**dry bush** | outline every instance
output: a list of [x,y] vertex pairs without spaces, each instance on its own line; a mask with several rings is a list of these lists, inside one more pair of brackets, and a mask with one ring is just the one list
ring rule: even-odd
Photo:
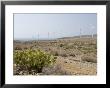
[[63,44],[58,45],[61,47],[62,47],[65,45]]
[[67,51],[62,49],[59,49],[59,53],[58,51],[59,55],[59,56],[66,57],[68,56]]
[[97,59],[95,53],[94,55],[92,54],[86,54],[82,56],[81,59],[83,61],[90,62],[97,63]]
[[67,57],[68,55],[66,51],[61,49],[56,50],[58,49],[51,49],[50,51],[50,55],[51,54],[55,56],[58,56]]
[[62,68],[60,64],[57,64],[57,65],[50,67],[44,67],[42,70],[43,75],[70,75],[72,74],[68,72],[63,69]]

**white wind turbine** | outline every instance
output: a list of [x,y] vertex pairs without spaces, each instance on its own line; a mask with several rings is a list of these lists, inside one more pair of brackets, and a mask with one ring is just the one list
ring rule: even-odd
[[92,24],[90,24],[91,34],[93,39],[93,31],[95,28],[96,27]]

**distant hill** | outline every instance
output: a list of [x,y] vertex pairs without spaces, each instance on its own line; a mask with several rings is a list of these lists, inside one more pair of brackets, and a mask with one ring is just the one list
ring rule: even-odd
[[[74,36],[72,37],[67,37],[57,38],[60,39],[70,39],[77,38],[81,38],[79,37],[81,36]],[[83,38],[91,38],[93,36],[91,35],[82,35],[81,37]],[[97,34],[94,34],[93,37],[96,38],[97,38]]]

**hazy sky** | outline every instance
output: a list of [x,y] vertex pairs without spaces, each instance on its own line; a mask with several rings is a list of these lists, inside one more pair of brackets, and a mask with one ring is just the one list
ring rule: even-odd
[[75,36],[80,34],[80,28],[81,30],[81,34],[85,35],[96,34],[97,32],[97,14],[93,13],[95,14],[86,14],[88,13],[82,14],[64,14],[66,13],[60,14],[46,14],[42,13],[44,14],[14,14],[14,39],[25,39],[30,38],[28,39],[33,38],[38,39],[38,35],[40,39],[41,38],[53,38],[66,37],[70,37]]

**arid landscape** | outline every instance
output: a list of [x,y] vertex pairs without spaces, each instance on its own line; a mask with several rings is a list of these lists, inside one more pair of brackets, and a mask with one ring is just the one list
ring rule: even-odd
[[[15,53],[14,62],[14,75],[97,75],[97,37],[91,38],[93,37],[80,37],[82,38],[76,37],[66,37],[64,38],[60,38],[53,40],[34,40],[26,41],[14,40],[14,49],[13,51],[17,53]],[[28,53],[27,49],[28,50],[31,50],[33,52],[37,50],[41,52],[41,53],[43,52],[44,53],[41,55],[47,54],[46,58],[49,54],[52,59],[54,56],[54,60],[52,64],[47,66],[48,65],[43,65],[40,69],[40,71],[36,70],[39,69],[36,67],[37,65],[34,65],[33,69],[29,68],[28,67],[27,69],[28,65],[21,62],[24,60],[25,63],[25,60],[23,59],[20,59],[20,57],[18,62],[17,58],[19,57],[18,53],[21,52],[25,53],[25,57],[26,60],[31,58],[27,58],[30,56],[26,56],[30,54],[26,54],[25,51]],[[35,57],[39,54],[34,53]],[[44,62],[45,62],[45,57],[44,60],[43,58]],[[33,62],[31,66],[33,66]],[[33,59],[38,59],[36,58],[35,58]],[[40,63],[39,67],[41,65]],[[27,65],[27,67],[24,66]],[[22,56],[23,58],[23,55],[21,55]],[[17,54],[18,56],[16,56]],[[40,59],[39,61],[41,61]],[[36,64],[37,62],[35,63]],[[20,66],[21,65],[23,66]]]

